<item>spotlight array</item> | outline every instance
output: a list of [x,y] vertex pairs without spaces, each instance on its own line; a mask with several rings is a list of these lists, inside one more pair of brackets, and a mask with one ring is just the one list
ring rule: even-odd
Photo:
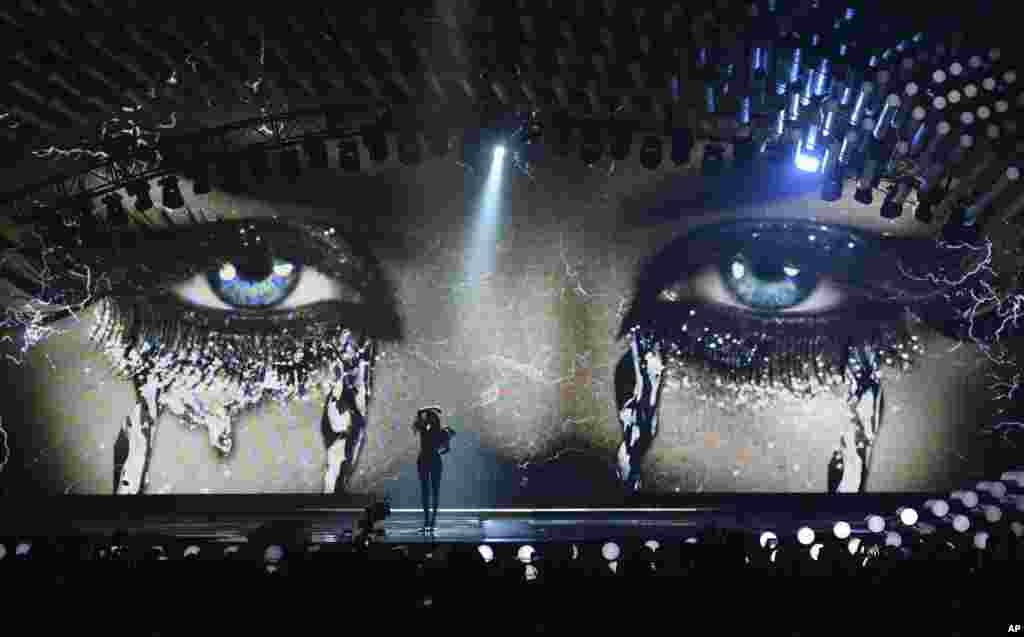
[[136,181],[125,187],[129,195],[135,198],[135,202],[134,206],[137,211],[141,212],[145,212],[153,208],[154,204],[150,194],[150,186],[148,182],[144,181]]
[[161,200],[164,207],[174,210],[182,208],[185,204],[184,199],[179,187],[177,177],[173,175],[168,175],[158,180],[162,190],[162,195]]

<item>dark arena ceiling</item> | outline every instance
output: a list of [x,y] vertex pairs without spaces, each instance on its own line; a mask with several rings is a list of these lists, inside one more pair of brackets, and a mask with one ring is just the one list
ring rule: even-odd
[[[512,110],[537,110],[545,118],[562,111],[583,122],[629,121],[639,131],[664,132],[681,121],[700,126],[698,136],[719,136],[733,126],[740,90],[724,93],[712,115],[705,106],[701,49],[710,53],[712,65],[731,64],[734,87],[749,82],[746,60],[753,44],[782,45],[781,33],[792,31],[798,39],[819,30],[824,53],[847,43],[847,59],[855,70],[889,50],[883,65],[901,62],[897,47],[921,31],[925,39],[913,44],[918,70],[945,57],[937,48],[957,26],[969,36],[962,54],[1014,42],[993,42],[1001,12],[1009,16],[1010,2],[971,2],[970,10],[920,3],[838,2],[809,0],[660,2],[518,0],[514,2],[408,2],[365,7],[360,3],[313,3],[256,12],[186,3],[171,5],[100,0],[15,1],[0,8],[6,66],[0,93],[0,146],[8,204],[49,178],[70,175],[119,159],[109,131],[126,123],[170,146],[187,138],[190,150],[210,151],[210,139],[219,128],[269,114],[289,117],[306,109],[322,121],[331,106],[345,124],[360,116],[367,120],[391,106],[394,126],[460,125],[469,116]],[[754,102],[750,122],[754,129],[771,129],[775,104]],[[258,135],[238,134],[228,145],[262,142]],[[332,122],[297,122],[307,132],[332,127]],[[838,21],[850,7],[857,13],[851,21]]]

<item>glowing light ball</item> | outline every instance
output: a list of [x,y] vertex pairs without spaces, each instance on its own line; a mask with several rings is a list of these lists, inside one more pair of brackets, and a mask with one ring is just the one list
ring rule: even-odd
[[269,545],[264,553],[264,557],[265,561],[273,563],[273,562],[277,562],[283,559],[284,553],[283,548],[278,545]]
[[767,548],[769,542],[773,542],[777,543],[778,539],[776,534],[771,531],[763,531],[760,536],[760,540],[759,540],[761,548]]
[[820,553],[824,545],[821,543],[816,543],[810,547],[810,552],[811,558],[816,561],[819,559]]
[[797,538],[800,543],[805,546],[808,546],[812,544],[815,538],[815,534],[812,528],[804,526],[799,529],[797,533]]
[[1024,523],[1018,522],[1016,521],[1011,523],[1010,527],[1015,536],[1019,538],[1024,536]]
[[999,522],[1002,518],[1002,512],[1000,508],[994,505],[983,505],[983,509],[986,521],[993,524]]
[[15,556],[25,556],[29,554],[31,550],[32,546],[31,542],[20,542],[16,545],[15,552]]
[[520,562],[524,563],[528,563],[531,561],[535,551],[534,547],[527,545],[522,545],[518,550],[517,554],[517,558]]
[[835,523],[833,529],[833,533],[836,538],[842,540],[847,539],[851,533],[851,528],[848,522],[840,521]]
[[503,145],[499,145],[494,148],[494,156],[495,160],[499,161],[505,156],[506,150]]
[[989,539],[989,533],[984,531],[980,531],[974,535],[973,541],[974,547],[980,550],[985,550],[987,547],[987,543]]
[[926,503],[926,506],[930,505],[930,509],[933,515],[937,517],[945,517],[949,512],[949,504],[944,500],[933,500]]
[[886,546],[890,546],[898,548],[902,545],[902,539],[899,533],[893,531],[889,531],[886,535],[885,542]]
[[646,547],[653,552],[658,550],[660,547],[660,543],[655,540],[649,540],[645,542],[645,547]]
[[490,546],[486,545],[480,545],[477,550],[481,557],[485,563],[490,563],[494,558],[494,554],[493,550]]
[[967,531],[970,527],[970,522],[966,515],[959,514],[954,516],[953,523],[953,528],[958,532],[963,533]]
[[804,172],[815,173],[819,170],[821,163],[819,159],[801,152],[798,152],[795,157],[795,164],[797,168]]
[[621,551],[619,546],[613,542],[606,542],[602,547],[602,556],[608,561],[615,561],[620,557]]
[[847,545],[847,549],[851,555],[856,555],[860,549],[861,545],[861,539],[856,537],[850,539]]
[[969,508],[977,507],[979,500],[977,493],[973,491],[956,491],[951,494],[951,498],[960,500],[964,507]]
[[907,526],[911,526],[917,523],[919,516],[915,509],[908,507],[904,507],[899,510],[899,516],[901,523]]
[[869,515],[866,519],[869,530],[873,533],[881,533],[885,527],[885,521],[881,516],[875,515]]
[[183,557],[199,556],[200,552],[200,547],[195,545],[190,545],[184,550]]

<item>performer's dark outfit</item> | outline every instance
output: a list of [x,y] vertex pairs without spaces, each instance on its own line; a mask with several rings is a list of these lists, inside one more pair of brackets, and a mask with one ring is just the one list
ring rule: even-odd
[[[422,505],[424,513],[424,528],[431,531],[436,523],[441,479],[443,466],[441,456],[450,451],[450,439],[454,432],[446,427],[442,427],[440,419],[441,409],[429,408],[419,412],[414,428],[420,436],[421,446],[417,464],[421,489]],[[430,516],[432,502],[433,517]],[[429,499],[432,493],[434,500]]]

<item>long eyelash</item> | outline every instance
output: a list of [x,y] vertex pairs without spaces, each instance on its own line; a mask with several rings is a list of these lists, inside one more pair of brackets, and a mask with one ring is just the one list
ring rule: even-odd
[[194,388],[223,384],[236,390],[227,402],[242,407],[255,403],[267,397],[279,401],[307,397],[318,387],[325,389],[336,380],[348,361],[353,360],[367,343],[341,327],[312,327],[295,334],[279,331],[263,334],[229,334],[179,321],[162,319],[148,310],[144,301],[132,301],[110,297],[101,301],[90,339],[109,359],[116,373],[124,378],[135,379],[158,375],[179,386],[194,383]]
[[865,347],[875,354],[883,367],[896,374],[913,371],[924,350],[921,340],[906,318],[881,324],[871,330],[857,334],[836,335],[823,324],[811,330],[783,325],[766,325],[759,331],[729,331],[720,327],[722,320],[683,322],[683,328],[670,332],[663,330],[647,333],[660,342],[668,372],[685,386],[693,388],[698,398],[738,410],[767,408],[781,401],[802,400],[846,387],[847,360],[851,348]]

